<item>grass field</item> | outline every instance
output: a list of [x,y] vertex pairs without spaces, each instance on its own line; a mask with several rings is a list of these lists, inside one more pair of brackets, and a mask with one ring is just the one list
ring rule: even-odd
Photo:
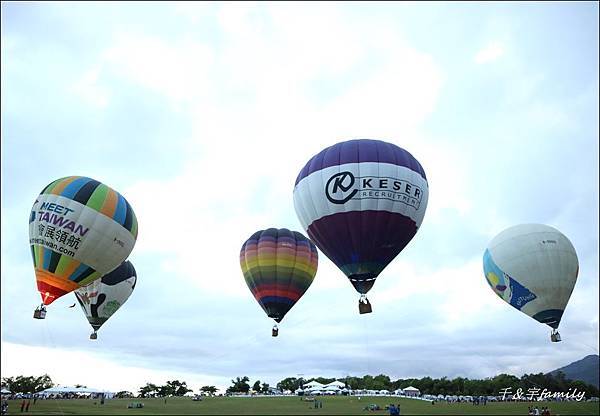
[[[435,405],[422,401],[390,397],[362,397],[360,401],[355,397],[340,397],[332,396],[320,398],[322,408],[314,408],[313,402],[302,401],[299,397],[276,397],[232,398],[224,397],[206,398],[202,401],[196,402],[188,398],[168,398],[166,405],[163,399],[120,399],[106,400],[104,405],[100,405],[99,401],[86,399],[72,400],[38,400],[34,406],[32,401],[28,412],[20,412],[21,400],[9,401],[9,414],[16,415],[34,414],[59,415],[84,414],[94,415],[98,414],[115,415],[185,414],[236,415],[337,415],[385,415],[389,414],[386,410],[374,411],[363,410],[369,404],[377,404],[383,409],[391,403],[401,404],[401,415],[527,415],[528,405],[549,406],[552,415],[600,415],[600,403],[580,402],[559,403],[555,402],[523,403],[489,403],[485,405],[435,403]],[[131,402],[144,402],[144,409],[128,409],[127,404]]]

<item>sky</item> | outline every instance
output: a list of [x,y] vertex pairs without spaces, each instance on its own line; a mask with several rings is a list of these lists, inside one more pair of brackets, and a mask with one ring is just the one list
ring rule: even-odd
[[[244,3],[1,2],[1,357],[2,377],[49,374],[55,383],[134,391],[146,384],[178,379],[196,391],[203,385],[215,385],[224,391],[238,375],[274,385],[285,377],[336,377],[388,374],[392,379],[431,376],[483,378],[502,373],[520,375],[550,371],[599,351],[598,160],[598,2],[425,2]],[[406,149],[424,166],[429,186],[429,200],[422,226],[412,241],[381,274],[369,294],[374,313],[358,315],[356,291],[340,270],[320,251],[318,272],[312,285],[281,323],[278,338],[271,337],[272,323],[247,289],[239,264],[239,248],[255,231],[272,227],[303,231],[293,206],[293,187],[299,171],[314,154],[337,142],[358,138],[382,139]],[[103,326],[96,341],[88,340],[91,328],[71,293],[50,304],[46,320],[32,320],[32,311],[40,303],[28,242],[28,215],[38,193],[54,179],[74,175],[89,176],[123,193],[137,214],[140,235],[129,258],[137,270],[138,283],[128,302]],[[580,274],[559,328],[564,342],[550,343],[548,328],[500,301],[483,276],[482,256],[489,241],[505,228],[522,223],[546,223],[566,234],[579,254]]]

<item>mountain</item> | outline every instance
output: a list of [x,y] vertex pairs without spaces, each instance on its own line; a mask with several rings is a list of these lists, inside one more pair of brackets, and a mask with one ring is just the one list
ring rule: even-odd
[[573,380],[579,380],[595,386],[599,388],[600,359],[599,355],[588,355],[582,359],[574,362],[566,366],[550,372],[549,374],[556,375],[557,371],[561,371],[565,374],[565,378]]

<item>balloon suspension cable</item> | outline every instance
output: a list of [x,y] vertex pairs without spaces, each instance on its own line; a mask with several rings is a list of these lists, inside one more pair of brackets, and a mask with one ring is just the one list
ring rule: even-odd
[[273,337],[277,337],[278,336],[278,332],[279,330],[277,324],[275,324],[272,329],[272,335]]
[[90,339],[92,340],[96,340],[97,338],[97,333],[94,329],[94,331],[91,335],[90,333]]
[[561,341],[561,337],[557,329],[552,329],[551,334],[551,341],[554,342],[559,342]]
[[35,309],[33,316],[33,318],[38,319],[45,319],[46,313],[46,309],[44,304],[42,303],[40,306]]
[[372,308],[370,303],[366,296],[366,294],[361,294],[358,305],[359,305],[359,313],[362,314],[370,313],[372,312]]

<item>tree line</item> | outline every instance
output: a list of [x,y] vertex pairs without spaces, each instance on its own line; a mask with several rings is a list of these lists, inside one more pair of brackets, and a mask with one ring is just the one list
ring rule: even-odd
[[475,379],[460,377],[449,379],[447,377],[435,378],[430,377],[399,379],[392,381],[389,376],[382,374],[376,376],[366,375],[362,377],[328,378],[320,377],[308,379],[289,377],[282,380],[277,384],[277,388],[282,391],[289,390],[294,392],[310,381],[316,381],[323,384],[328,384],[336,380],[345,383],[346,387],[353,390],[384,390],[393,391],[411,386],[419,389],[422,394],[443,395],[501,395],[504,388],[511,388],[514,393],[520,387],[525,394],[531,389],[546,389],[553,392],[567,392],[576,388],[578,392],[585,391],[587,397],[599,397],[599,388],[581,381],[568,380],[562,372],[558,372],[556,375],[539,373],[535,374],[524,374],[521,378],[507,374],[501,374],[491,378]]
[[[473,379],[458,377],[453,379],[428,377],[391,380],[389,376],[382,374],[376,376],[366,375],[362,377],[329,378],[319,377],[306,379],[293,377],[287,377],[276,384],[278,390],[295,392],[308,382],[312,381],[327,384],[337,380],[343,383],[351,390],[385,390],[392,391],[410,386],[418,388],[422,394],[445,395],[501,395],[504,389],[511,388],[514,393],[520,387],[525,394],[531,389],[546,389],[552,392],[584,391],[587,397],[600,397],[599,388],[581,381],[568,380],[562,372],[554,374],[526,374],[519,378],[513,375],[501,374],[491,378]],[[45,374],[39,377],[30,376],[2,377],[2,387],[14,393],[37,393],[55,385],[49,375]],[[182,396],[192,391],[185,381],[172,380],[163,385],[149,383],[139,388],[137,397],[157,397]],[[242,376],[231,380],[231,386],[226,389],[226,394],[240,393],[248,394],[251,389],[249,376]],[[268,393],[270,389],[269,384],[256,380],[252,386],[253,392]],[[219,391],[218,387],[208,385],[200,387],[199,392],[208,395],[214,395]],[[135,397],[132,392],[120,391],[114,397]],[[75,387],[85,387],[80,384]]]
[[[177,379],[172,381],[167,381],[165,385],[160,386],[152,383],[145,383],[147,384],[138,390],[138,397],[146,398],[147,397],[158,397],[179,396],[183,396],[189,392],[193,392],[193,389],[188,388],[186,381],[181,382]],[[207,385],[200,388],[199,392],[208,395],[214,395],[219,389],[214,386],[209,386]],[[115,397],[133,397],[132,393],[125,391],[116,393]]]
[[49,375],[45,374],[37,377],[31,376],[1,377],[1,387],[9,390],[14,393],[35,393],[53,387],[54,385]]

